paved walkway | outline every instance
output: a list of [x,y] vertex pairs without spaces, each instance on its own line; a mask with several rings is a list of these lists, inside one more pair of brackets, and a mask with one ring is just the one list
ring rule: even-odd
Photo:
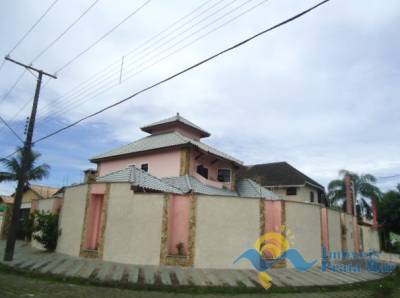
[[[70,277],[95,280],[107,283],[130,285],[141,287],[174,287],[181,286],[220,287],[226,286],[233,287],[242,287],[253,288],[260,287],[256,271],[250,270],[197,269],[166,266],[152,266],[130,265],[83,258],[78,258],[56,253],[47,253],[34,249],[28,244],[17,242],[15,256],[13,262],[0,262],[5,265],[34,272]],[[308,271],[301,273],[293,269],[273,269],[268,271],[272,278],[272,283],[276,287],[320,286],[341,285],[383,278],[385,274],[368,272],[350,273],[322,272],[319,267],[315,267]],[[5,245],[5,241],[0,241],[0,254],[2,258]]]

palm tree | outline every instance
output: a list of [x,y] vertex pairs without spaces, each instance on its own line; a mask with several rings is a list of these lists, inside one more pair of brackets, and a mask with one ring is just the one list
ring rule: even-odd
[[340,179],[334,180],[329,183],[328,188],[328,200],[331,206],[335,206],[344,209],[346,200],[345,183],[345,178],[348,174],[353,182],[354,190],[354,196],[356,199],[357,205],[359,206],[361,214],[371,218],[372,212],[371,206],[366,199],[378,199],[383,195],[376,185],[375,187],[376,179],[373,175],[369,174],[358,175],[358,174],[345,170],[340,170],[339,175]]
[[[43,164],[36,166],[36,162],[41,155],[40,153],[31,150],[28,154],[28,162],[26,180],[27,186],[31,180],[40,180],[49,176],[50,165]],[[15,181],[17,180],[21,170],[22,158],[23,152],[22,148],[19,148],[17,156],[9,159],[0,159],[0,163],[9,171],[0,172],[0,182],[9,181]]]

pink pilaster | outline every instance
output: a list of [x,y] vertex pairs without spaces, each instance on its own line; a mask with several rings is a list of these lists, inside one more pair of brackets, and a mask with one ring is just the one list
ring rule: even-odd
[[188,255],[189,228],[190,214],[192,200],[191,196],[173,195],[170,199],[169,209],[168,216],[168,253],[176,255],[179,254]]
[[103,195],[95,194],[91,196],[88,215],[87,223],[87,227],[85,241],[85,249],[94,250],[98,248],[101,220],[101,214],[103,203]]
[[265,229],[265,233],[270,232],[276,232],[280,233],[281,231],[281,227],[284,223],[283,222],[283,218],[282,214],[283,208],[283,201],[268,200],[264,200],[264,207]]

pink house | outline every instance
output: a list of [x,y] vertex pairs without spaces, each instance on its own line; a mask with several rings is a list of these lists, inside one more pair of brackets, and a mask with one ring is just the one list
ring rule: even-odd
[[209,137],[211,134],[178,114],[173,117],[144,126],[140,129],[150,135],[124,146],[94,157],[90,160],[97,164],[96,179],[97,183],[92,186],[89,207],[87,213],[87,227],[85,231],[83,246],[83,250],[96,251],[101,245],[101,228],[106,216],[102,211],[103,202],[106,191],[105,183],[130,182],[135,192],[162,192],[171,194],[168,204],[167,236],[168,240],[167,245],[168,255],[189,256],[190,221],[193,193],[238,197],[244,194],[251,197],[277,199],[276,195],[249,180],[237,181],[236,174],[242,165],[241,161],[202,142],[203,138]]
[[174,177],[188,175],[197,179],[204,184],[218,188],[224,189],[235,190],[234,183],[237,171],[243,163],[229,155],[201,142],[202,138],[210,137],[209,133],[178,114],[176,116],[142,127],[141,130],[150,134],[150,135],[125,146],[118,148],[106,153],[94,157],[90,160],[97,164],[97,170],[98,176],[103,176],[130,166],[134,166],[158,178]]

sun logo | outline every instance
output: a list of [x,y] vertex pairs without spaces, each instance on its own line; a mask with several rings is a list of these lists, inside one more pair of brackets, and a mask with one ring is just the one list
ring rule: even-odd
[[305,262],[300,253],[295,249],[290,248],[294,244],[290,240],[295,238],[293,234],[285,225],[280,227],[275,227],[274,232],[268,232],[258,238],[254,244],[254,248],[246,251],[236,259],[234,263],[238,262],[242,258],[247,259],[259,273],[258,276],[260,284],[266,289],[270,288],[272,284],[272,278],[266,271],[271,268],[276,264],[285,260],[286,258],[290,260],[298,271],[305,271],[312,267],[317,261],[313,261],[309,263]]

